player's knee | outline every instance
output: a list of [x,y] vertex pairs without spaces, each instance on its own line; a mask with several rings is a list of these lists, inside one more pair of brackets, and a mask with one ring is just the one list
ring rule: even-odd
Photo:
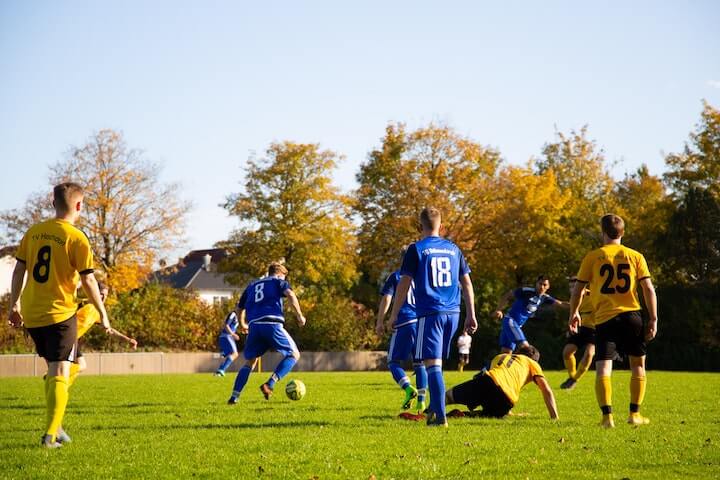
[[233,352],[229,354],[230,359],[233,361],[238,358],[238,354],[237,352]]
[[297,362],[300,358],[300,352],[298,351],[293,351],[292,355],[291,355]]

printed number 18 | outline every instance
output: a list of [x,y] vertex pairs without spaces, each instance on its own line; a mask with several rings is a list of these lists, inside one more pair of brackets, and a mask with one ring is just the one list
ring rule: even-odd
[[446,287],[452,285],[451,266],[450,258],[446,257],[432,257],[431,260],[432,282],[434,287]]

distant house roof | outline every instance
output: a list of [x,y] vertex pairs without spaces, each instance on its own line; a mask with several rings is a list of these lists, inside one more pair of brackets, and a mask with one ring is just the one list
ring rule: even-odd
[[168,284],[174,288],[181,289],[192,288],[198,290],[215,290],[233,292],[240,288],[227,282],[225,278],[225,274],[217,272],[217,264],[228,255],[223,249],[205,249],[203,250],[194,250],[190,252],[174,266],[166,267],[156,272],[152,276],[153,280]]

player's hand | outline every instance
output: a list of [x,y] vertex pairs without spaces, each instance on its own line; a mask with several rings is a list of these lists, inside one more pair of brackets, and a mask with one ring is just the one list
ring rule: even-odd
[[494,318],[498,320],[501,320],[503,317],[503,312],[500,310],[496,310],[493,314]]
[[109,319],[106,314],[101,318],[101,323],[105,331],[108,335],[112,335],[114,331],[113,330],[110,324]]
[[578,328],[581,323],[581,319],[580,314],[576,312],[569,318],[568,327],[569,331],[573,333],[578,333]]
[[14,307],[9,313],[8,317],[8,321],[9,325],[15,328],[21,328],[23,325],[23,320],[22,316],[18,310]]
[[306,323],[306,319],[303,315],[299,315],[297,319],[299,326],[303,327]]
[[645,341],[650,341],[654,339],[657,334],[657,319],[653,320],[648,321],[647,331],[645,337]]
[[466,332],[470,334],[474,334],[478,328],[478,324],[476,318],[473,316],[467,316],[466,318],[465,325],[464,327]]
[[389,320],[390,327],[394,329],[397,322],[397,315],[393,316],[392,313]]
[[132,337],[129,341],[130,344],[132,349],[135,350],[137,350],[138,342],[134,339]]
[[240,339],[239,335],[236,333],[232,333],[232,338],[237,341]]
[[376,325],[375,331],[377,335],[381,337],[384,335],[385,331],[385,327],[383,322],[377,322]]

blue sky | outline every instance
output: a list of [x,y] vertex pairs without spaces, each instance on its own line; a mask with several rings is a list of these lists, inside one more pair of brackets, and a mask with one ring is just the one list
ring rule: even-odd
[[182,197],[194,201],[185,248],[204,248],[225,237],[237,223],[218,206],[227,194],[241,189],[242,167],[253,152],[261,154],[272,140],[318,143],[346,156],[334,178],[345,191],[355,187],[354,175],[369,150],[378,144],[388,121],[403,121],[412,129],[433,121],[445,123],[483,144],[497,147],[509,163],[524,163],[553,138],[555,128],[565,132],[588,123],[590,136],[604,149],[618,178],[645,162],[656,175],[663,172],[662,152],[679,151],[699,118],[702,98],[720,107],[720,2],[581,1],[437,2],[246,2],[115,1],[111,2],[1,0],[0,5],[0,156],[3,173],[0,209],[20,207],[31,192],[47,188],[47,166],[62,158],[70,145],[81,145],[91,133],[105,127],[122,130],[129,145],[146,151],[146,158],[163,164],[162,180],[182,182]]

